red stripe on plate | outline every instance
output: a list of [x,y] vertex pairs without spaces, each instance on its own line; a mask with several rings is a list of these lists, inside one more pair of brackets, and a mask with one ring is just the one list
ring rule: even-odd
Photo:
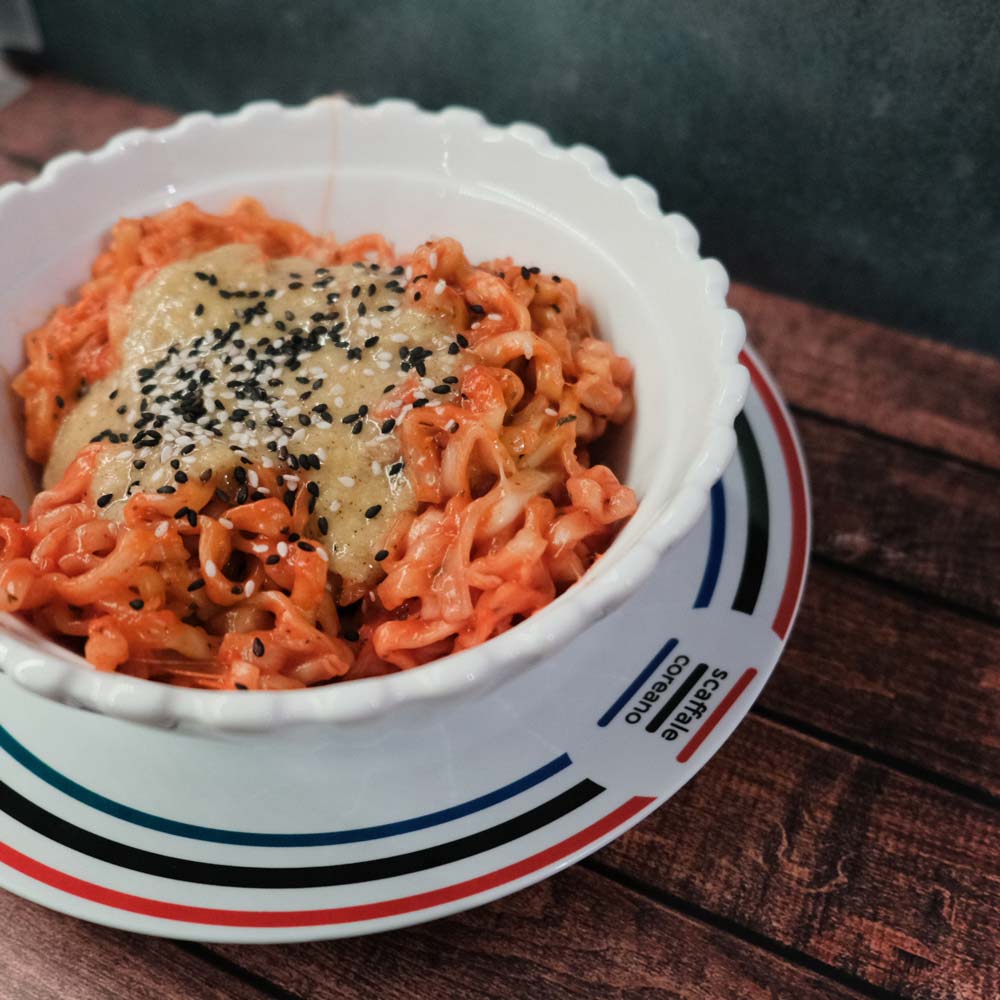
[[753,359],[744,350],[739,359],[748,370],[753,383],[774,425],[785,462],[790,491],[793,526],[788,574],[772,628],[780,638],[785,638],[789,630],[801,589],[807,562],[807,508],[803,467],[788,422],[777,397]]
[[741,676],[718,704],[701,727],[694,734],[685,746],[681,749],[676,758],[679,763],[686,763],[693,755],[756,676],[758,671],[754,668],[748,668]]
[[488,891],[538,871],[582,849],[610,832],[653,802],[654,798],[635,796],[590,826],[557,844],[525,859],[490,873],[449,886],[410,896],[379,902],[334,908],[299,911],[249,911],[208,908],[159,901],[118,891],[83,880],[50,867],[0,842],[0,862],[35,880],[72,895],[110,907],[161,919],[222,926],[276,928],[339,924],[378,919],[412,912],[442,905]]

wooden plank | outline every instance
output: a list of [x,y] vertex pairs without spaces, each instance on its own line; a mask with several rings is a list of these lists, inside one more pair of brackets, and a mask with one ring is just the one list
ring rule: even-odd
[[37,172],[27,165],[17,162],[4,154],[0,153],[0,185],[13,181],[27,181]]
[[176,118],[175,113],[153,105],[144,105],[130,99],[53,77],[43,76],[36,79],[30,89],[0,112],[0,151],[41,164],[57,154],[72,150],[90,151],[102,145],[115,134],[133,127],[155,128],[168,124]]
[[814,513],[814,550],[830,558],[988,614],[1000,614],[1000,478],[993,472],[810,417],[801,417],[798,422],[810,472]]
[[814,565],[793,636],[760,702],[763,707],[803,721],[849,741],[982,790],[989,795],[1000,796],[1000,630],[979,621],[822,565]]
[[1000,360],[920,338],[739,284],[730,289],[729,303],[744,316],[752,343],[757,347],[793,405],[994,467],[1000,467]]
[[845,1000],[858,994],[725,933],[670,910],[578,866],[514,896],[466,914],[392,934],[338,942],[276,947],[211,946],[213,951],[296,995],[317,1000],[387,996],[478,1000],[497,997],[567,998],[674,997],[697,1000],[774,998],[777,984],[796,1000]]
[[599,861],[663,892],[721,916],[781,944],[885,990],[908,997],[972,1000],[1000,996],[1000,960],[995,937],[1000,923],[1000,825],[996,812],[752,716],[696,779],[687,785],[670,803],[598,855]]
[[3,928],[3,942],[0,948],[0,999],[7,1000],[102,1000],[112,997],[126,997],[132,1000],[165,1000],[195,997],[222,1000],[238,997],[252,1000],[269,996],[167,941],[108,929],[55,913],[0,890],[0,924]]

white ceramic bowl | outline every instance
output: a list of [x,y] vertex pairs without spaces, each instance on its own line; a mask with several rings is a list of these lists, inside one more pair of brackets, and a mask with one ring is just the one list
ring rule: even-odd
[[[620,603],[643,582],[666,549],[694,525],[734,450],[733,422],[747,394],[747,373],[737,360],[745,337],[742,319],[725,305],[728,277],[718,262],[699,258],[697,232],[683,216],[661,214],[655,191],[641,179],[615,177],[601,155],[587,146],[559,147],[535,125],[495,127],[471,110],[456,107],[432,114],[397,99],[362,108],[339,98],[322,98],[298,109],[256,102],[229,116],[191,114],[163,131],[127,131],[93,154],[70,153],[53,160],[36,180],[0,189],[0,251],[5,279],[0,288],[0,366],[8,374],[23,366],[22,337],[83,279],[110,226],[119,217],[153,213],[187,199],[217,211],[244,193],[260,198],[272,214],[345,239],[371,230],[385,233],[402,249],[435,235],[455,235],[473,260],[502,256],[571,276],[596,316],[601,334],[636,364],[636,408],[626,466],[617,470],[641,497],[638,511],[606,554],[580,583],[532,618],[484,645],[401,674],[294,692],[226,693],[180,689],[95,670],[7,615],[0,636],[0,669],[21,685],[47,697],[136,722],[236,732],[269,730],[294,724],[384,721],[386,713],[430,708],[443,699],[472,696],[538,661]],[[0,489],[25,507],[34,491],[34,477],[23,457],[17,409],[8,392],[0,451]]]

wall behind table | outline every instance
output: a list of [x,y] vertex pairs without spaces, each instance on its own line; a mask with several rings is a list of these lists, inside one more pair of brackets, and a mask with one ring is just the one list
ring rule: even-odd
[[406,96],[430,108],[461,102],[479,108],[498,123],[522,118],[543,124],[562,142],[590,142],[608,155],[616,171],[644,176],[658,187],[664,206],[687,213],[702,231],[704,250],[721,258],[736,278],[947,340],[1000,353],[1000,173],[993,164],[1000,153],[1000,5],[993,2],[778,0],[501,0],[346,3],[336,0],[34,0],[45,43],[40,65],[49,70],[183,109],[231,109],[252,98],[271,97],[297,102],[327,91],[345,90],[365,101],[388,95]]

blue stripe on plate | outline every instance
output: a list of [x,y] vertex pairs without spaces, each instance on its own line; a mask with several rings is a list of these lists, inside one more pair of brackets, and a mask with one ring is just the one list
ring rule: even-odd
[[708,607],[711,603],[720,572],[726,536],[726,504],[724,488],[721,479],[713,485],[711,492],[711,530],[708,556],[702,581],[694,605],[695,609]]
[[368,841],[408,833],[442,824],[483,810],[514,797],[541,783],[570,766],[572,762],[568,754],[563,754],[525,776],[493,791],[458,805],[403,821],[348,830],[302,834],[252,833],[219,829],[175,821],[139,810],[115,801],[81,785],[46,764],[15,739],[4,727],[0,726],[0,747],[27,769],[46,783],[80,802],[115,818],[164,833],[210,842],[244,846],[283,847],[303,847],[335,845]]
[[598,726],[605,727],[612,721],[662,663],[665,658],[669,655],[678,643],[678,638],[669,639],[665,644],[609,709],[601,717],[598,721]]

